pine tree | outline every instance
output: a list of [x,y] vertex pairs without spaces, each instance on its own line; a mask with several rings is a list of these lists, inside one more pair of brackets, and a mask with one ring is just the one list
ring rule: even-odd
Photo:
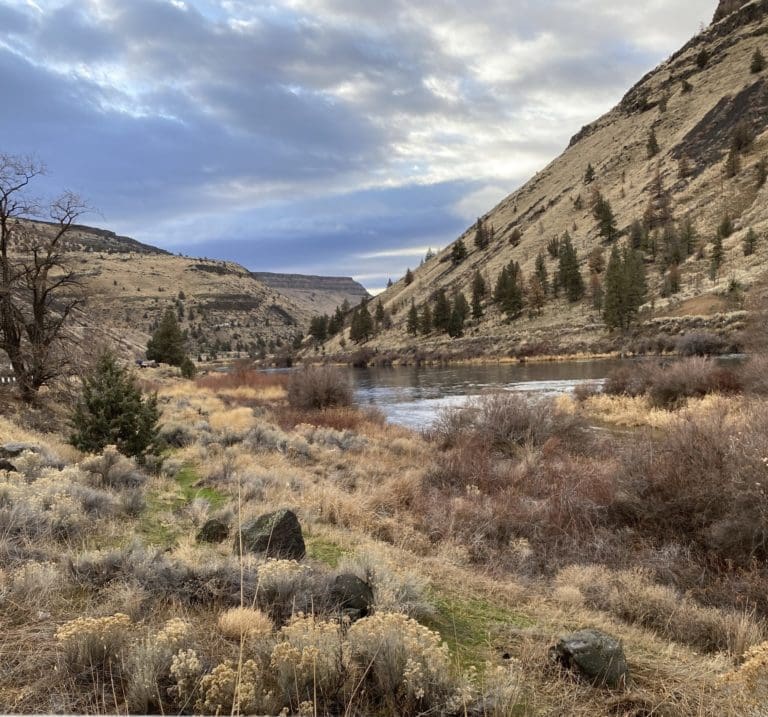
[[610,328],[619,328],[623,331],[627,330],[634,320],[640,307],[644,303],[647,292],[644,267],[641,254],[627,246],[620,250],[618,246],[614,244],[608,263],[605,276],[604,291],[604,307],[603,314],[606,325]]
[[478,269],[473,276],[472,287],[472,314],[473,318],[478,319],[482,317],[483,313],[483,300],[487,292],[485,280]]
[[647,150],[647,156],[649,159],[655,156],[659,153],[660,149],[659,145],[655,131],[655,127],[650,129],[648,137],[646,146]]
[[423,307],[421,316],[419,320],[419,329],[423,335],[427,335],[431,333],[433,329],[432,311],[428,302],[423,305]]
[[753,74],[756,74],[761,72],[765,69],[766,65],[766,61],[765,57],[759,48],[755,50],[755,51],[751,59],[750,69]]
[[381,302],[382,301],[378,301],[374,313],[375,329],[377,332],[382,330],[385,326],[386,320],[386,316],[384,308]]
[[743,242],[743,252],[745,256],[749,256],[753,254],[755,250],[757,241],[757,235],[753,228],[750,228]]
[[639,220],[635,219],[630,228],[630,232],[629,236],[630,240],[630,244],[634,250],[638,250],[642,249],[645,243],[645,230],[642,223]]
[[465,245],[462,239],[460,239],[453,244],[451,251],[451,260],[454,266],[456,266],[463,262],[467,255],[467,250]]
[[567,297],[570,302],[576,302],[584,296],[585,290],[583,278],[579,268],[577,251],[573,245],[570,235],[566,233],[561,243],[558,270],[559,279]]
[[502,268],[496,283],[493,298],[494,302],[498,304],[509,320],[517,318],[523,309],[523,298],[521,286],[521,274],[519,264],[513,260],[506,266]]
[[470,312],[470,306],[462,292],[458,291],[453,295],[453,311],[457,312],[461,320],[462,328]]
[[598,193],[595,199],[593,210],[593,215],[598,222],[598,230],[600,234],[606,242],[612,242],[617,237],[618,231],[615,217],[611,206],[608,200]]
[[595,178],[595,172],[594,168],[590,162],[585,170],[584,179],[584,184],[590,184]]
[[690,217],[686,217],[683,221],[679,231],[679,237],[681,245],[686,257],[693,255],[695,251],[698,238],[698,234],[694,224]]
[[530,313],[536,315],[540,314],[546,299],[546,292],[542,284],[538,275],[535,274],[529,279],[527,297]]
[[419,317],[417,308],[413,299],[412,298],[410,308],[407,317],[406,327],[409,334],[413,336],[417,336],[419,329]]
[[309,328],[309,333],[317,345],[323,343],[328,339],[329,316],[325,315],[313,317],[310,321]]
[[547,270],[545,258],[543,254],[539,252],[536,258],[535,262],[534,275],[538,281],[545,296],[549,290],[548,272]]
[[593,308],[597,311],[601,311],[603,304],[603,289],[599,274],[592,273],[590,277],[590,292]]
[[98,359],[92,373],[84,379],[81,399],[76,404],[71,420],[73,432],[68,441],[81,451],[88,453],[99,453],[108,445],[115,445],[123,455],[141,457],[148,453],[156,453],[158,449],[158,423],[160,415],[156,394],[143,399],[134,378],[126,368],[119,366],[116,357],[110,352],[104,352]]
[[196,368],[192,360],[186,355],[181,364],[180,369],[181,374],[183,378],[190,380],[194,378],[196,374]]
[[487,248],[490,242],[490,234],[482,220],[478,217],[475,227],[474,242],[479,251]]
[[404,282],[406,286],[408,286],[413,282],[414,278],[413,274],[410,268],[407,268],[404,278]]
[[555,236],[548,241],[547,246],[547,251],[549,255],[552,259],[556,259],[559,257],[560,249],[560,242],[559,237]]
[[180,366],[186,355],[184,344],[184,338],[178,323],[176,315],[172,307],[168,307],[165,312],[157,328],[148,342],[146,354],[148,360],[153,360],[175,366]]
[[393,286],[393,282],[391,278],[392,277],[389,277],[386,284],[386,288],[388,289],[392,287]]
[[432,318],[432,324],[435,329],[439,331],[447,331],[449,326],[451,311],[451,306],[444,289],[439,289],[435,295],[434,304],[434,308]]
[[724,256],[723,243],[723,232],[718,232],[715,237],[712,250],[710,264],[710,278],[714,281],[717,277],[718,273],[723,261]]
[[355,343],[363,343],[370,339],[373,334],[374,328],[374,323],[368,309],[366,301],[362,300],[360,304],[353,313],[350,330],[350,339]]

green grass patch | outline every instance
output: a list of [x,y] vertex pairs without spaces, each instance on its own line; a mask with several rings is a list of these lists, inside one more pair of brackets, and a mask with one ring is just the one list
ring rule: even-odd
[[227,499],[225,495],[213,488],[207,487],[196,487],[201,478],[192,466],[185,466],[173,477],[174,485],[163,491],[150,491],[146,497],[146,507],[139,523],[139,531],[149,545],[175,546],[181,530],[178,525],[163,520],[163,514],[174,513],[198,498],[206,499],[214,509],[221,506]]
[[439,632],[460,665],[465,668],[472,665],[480,669],[484,668],[486,660],[492,659],[494,635],[499,634],[505,626],[528,627],[535,624],[530,618],[520,613],[501,607],[482,599],[461,597],[442,593],[436,593],[430,596],[436,612],[432,617],[422,621],[429,628]]
[[307,554],[309,558],[323,562],[333,568],[337,567],[342,557],[350,552],[343,549],[338,545],[332,541],[321,537],[305,536],[305,542]]

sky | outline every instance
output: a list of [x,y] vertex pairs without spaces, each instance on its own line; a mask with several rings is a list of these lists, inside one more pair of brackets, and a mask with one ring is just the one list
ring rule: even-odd
[[612,107],[636,80],[672,53],[712,18],[716,0],[474,0],[273,0],[0,0],[0,152],[36,156],[48,166],[38,191],[51,194],[67,188],[82,195],[94,211],[82,220],[175,252],[237,261],[253,270],[352,276],[374,292],[419,263],[428,248],[445,247],[475,220],[559,154],[574,133]]

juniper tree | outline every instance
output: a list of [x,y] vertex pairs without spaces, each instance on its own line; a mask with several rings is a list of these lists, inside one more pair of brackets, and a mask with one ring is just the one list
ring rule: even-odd
[[561,243],[558,268],[558,274],[560,283],[567,297],[570,302],[576,302],[584,296],[585,291],[584,282],[579,267],[577,251],[573,245],[570,235],[566,233]]
[[536,258],[535,262],[534,275],[538,281],[544,294],[548,293],[549,289],[548,271],[547,270],[545,258],[543,254],[539,252]]
[[454,266],[456,266],[462,262],[463,262],[467,255],[467,250],[465,245],[462,239],[460,239],[453,244],[451,251],[451,260]]
[[765,69],[766,65],[766,61],[765,57],[759,48],[754,51],[751,60],[750,69],[753,74],[756,74],[761,72]]
[[84,378],[81,397],[76,404],[71,418],[72,432],[69,442],[81,451],[88,453],[99,453],[108,445],[115,445],[120,452],[126,455],[139,457],[158,451],[158,423],[160,415],[156,394],[143,399],[134,378],[127,369],[119,365],[115,355],[110,352],[104,352],[99,356],[92,372]]
[[549,255],[552,259],[557,259],[559,255],[560,251],[560,241],[558,236],[554,236],[548,241],[547,246],[547,251]]
[[585,170],[584,179],[584,184],[590,184],[595,178],[595,172],[594,168],[590,162]]
[[493,296],[494,302],[498,304],[510,320],[516,318],[521,312],[523,308],[523,298],[521,286],[521,274],[519,264],[513,260],[506,266],[502,268],[497,280]]
[[743,252],[745,256],[749,256],[753,254],[755,250],[757,241],[757,235],[753,228],[750,228],[748,232],[743,241]]
[[618,328],[625,332],[636,318],[640,306],[645,302],[646,290],[645,273],[641,254],[628,246],[624,246],[620,251],[618,245],[613,246],[606,270],[604,285],[604,310],[603,314],[606,325],[610,328]]
[[329,317],[325,315],[313,317],[310,321],[309,328],[309,333],[317,345],[318,344],[324,343],[328,337]]
[[610,243],[617,237],[618,231],[615,217],[609,201],[598,192],[593,207],[593,215],[598,223],[598,230],[600,235],[605,241]]
[[475,226],[474,243],[479,250],[483,250],[487,248],[490,242],[490,237],[489,232],[484,223],[480,218],[478,218]]
[[710,278],[714,281],[717,277],[718,273],[723,261],[724,255],[723,242],[724,234],[718,231],[714,238],[710,261]]
[[184,335],[180,329],[174,309],[168,306],[157,328],[148,342],[146,352],[147,359],[175,366],[180,366],[186,356]]
[[482,317],[483,313],[483,299],[485,298],[487,290],[486,283],[482,275],[479,270],[476,270],[472,283],[472,300],[471,304],[472,308],[472,314],[473,318],[478,319]]
[[419,330],[423,335],[427,335],[431,333],[433,329],[432,311],[428,302],[426,302],[423,307],[421,315],[419,319]]
[[407,332],[413,336],[417,336],[419,329],[419,320],[418,311],[414,300],[412,299],[409,311],[407,317],[406,326]]
[[657,137],[655,132],[655,128],[651,128],[649,132],[647,141],[646,145],[647,153],[647,157],[651,158],[655,156],[659,153],[660,149]]
[[432,326],[439,331],[447,331],[449,325],[451,313],[451,306],[446,294],[445,290],[441,288],[437,292],[434,299],[434,308],[432,316]]
[[413,281],[414,277],[412,272],[410,268],[407,268],[406,272],[404,276],[404,282],[406,286],[409,286]]

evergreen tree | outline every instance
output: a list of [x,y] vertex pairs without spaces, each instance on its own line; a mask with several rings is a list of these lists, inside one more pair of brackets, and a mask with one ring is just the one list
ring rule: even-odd
[[711,255],[710,272],[710,278],[714,281],[717,277],[718,273],[723,261],[724,256],[723,243],[723,234],[719,231],[714,238],[713,247]]
[[413,282],[414,278],[413,274],[410,268],[407,268],[404,278],[404,282],[406,286],[408,286]]
[[659,153],[660,149],[654,127],[649,132],[646,146],[647,150],[647,156],[649,159],[655,156]]
[[593,214],[598,223],[598,230],[600,234],[606,242],[612,242],[618,236],[618,230],[615,217],[610,204],[608,200],[598,193],[595,200],[593,208]]
[[702,48],[696,57],[696,64],[699,69],[704,69],[708,63],[709,59],[709,53],[706,48]]
[[173,308],[168,306],[157,328],[148,342],[146,354],[148,360],[153,360],[175,366],[181,366],[186,354],[184,344],[184,338],[180,328]]
[[373,334],[374,328],[374,323],[368,309],[366,301],[362,300],[360,305],[355,309],[352,318],[350,330],[350,339],[355,343],[363,343],[370,339]]
[[426,302],[423,307],[421,316],[419,320],[419,329],[423,335],[427,335],[431,333],[433,329],[432,311],[428,302]]
[[329,318],[326,314],[321,316],[315,316],[310,320],[309,331],[310,336],[311,336],[317,345],[323,343],[328,339]]
[[558,270],[559,280],[569,301],[576,302],[584,296],[585,290],[583,278],[579,267],[577,251],[573,245],[570,235],[566,233],[561,243]]
[[604,320],[609,328],[618,328],[625,332],[634,321],[640,307],[644,303],[647,290],[644,267],[641,254],[627,246],[620,250],[618,246],[614,244],[608,263],[605,276],[604,291]]
[[453,244],[451,251],[451,260],[454,266],[456,266],[463,262],[467,255],[467,250],[465,245],[462,239],[460,239]]
[[513,260],[506,266],[502,268],[496,283],[493,296],[494,302],[498,304],[509,320],[516,318],[519,316],[523,308],[523,297],[521,285],[521,274],[519,264]]
[[483,300],[487,292],[485,280],[478,269],[473,276],[472,287],[472,314],[473,318],[478,319],[482,317],[483,313]]
[[196,368],[192,360],[186,355],[181,364],[180,369],[181,374],[183,378],[191,380],[195,377],[196,373]]
[[547,251],[549,255],[552,259],[556,259],[559,257],[560,249],[560,239],[556,236],[551,238],[547,244]]
[[393,282],[390,276],[387,281],[386,288],[388,289],[392,287],[393,286]]
[[475,227],[474,242],[479,251],[487,248],[490,242],[490,235],[483,221],[478,217]]
[[470,312],[470,306],[462,292],[458,291],[453,295],[453,311],[457,312],[461,320],[461,324],[462,328]]
[[98,359],[92,373],[84,379],[82,395],[75,407],[71,419],[73,432],[68,441],[82,452],[99,453],[108,445],[115,445],[123,455],[141,457],[148,453],[156,453],[158,449],[158,423],[160,415],[156,395],[143,399],[134,378],[127,369],[119,365],[115,356],[110,352],[104,352]]
[[687,216],[683,221],[679,231],[679,237],[681,246],[686,257],[693,255],[695,251],[698,238],[698,234],[691,218]]
[[376,305],[374,316],[375,326],[375,331],[381,331],[385,326],[386,320],[386,316],[384,308],[380,300]]
[[413,336],[417,336],[419,329],[419,317],[417,308],[413,299],[412,298],[410,308],[407,317],[406,326],[407,332]]
[[540,314],[546,299],[546,292],[538,275],[535,274],[529,279],[527,297],[530,313],[536,315]]
[[451,338],[456,338],[463,335],[464,321],[458,307],[454,305],[451,309],[447,328],[447,332]]
[[584,179],[584,184],[590,184],[595,178],[595,172],[594,168],[590,162],[585,170]]
[[637,219],[635,219],[630,228],[630,232],[629,236],[630,240],[630,244],[634,250],[641,250],[645,244],[645,230],[642,223]]
[[451,315],[451,306],[446,294],[445,290],[441,288],[437,292],[434,299],[434,308],[432,316],[432,324],[435,329],[439,331],[447,331],[449,326]]
[[600,247],[595,247],[590,253],[588,259],[588,265],[589,269],[592,274],[601,274],[605,268],[605,257],[604,250]]
[[766,65],[766,61],[765,57],[759,48],[754,51],[751,60],[750,69],[753,74],[756,74],[761,72],[765,69]]
[[603,289],[600,277],[597,273],[592,273],[590,277],[590,292],[593,308],[597,311],[601,311],[603,306]]
[[741,170],[741,159],[739,153],[732,147],[725,161],[724,170],[726,177],[733,178],[737,176]]
[[541,251],[539,252],[536,258],[535,263],[534,275],[539,283],[540,286],[545,295],[548,293],[549,287],[548,273],[545,258]]
[[745,256],[749,256],[753,254],[755,250],[757,241],[757,235],[753,228],[750,228],[743,242],[743,252]]

